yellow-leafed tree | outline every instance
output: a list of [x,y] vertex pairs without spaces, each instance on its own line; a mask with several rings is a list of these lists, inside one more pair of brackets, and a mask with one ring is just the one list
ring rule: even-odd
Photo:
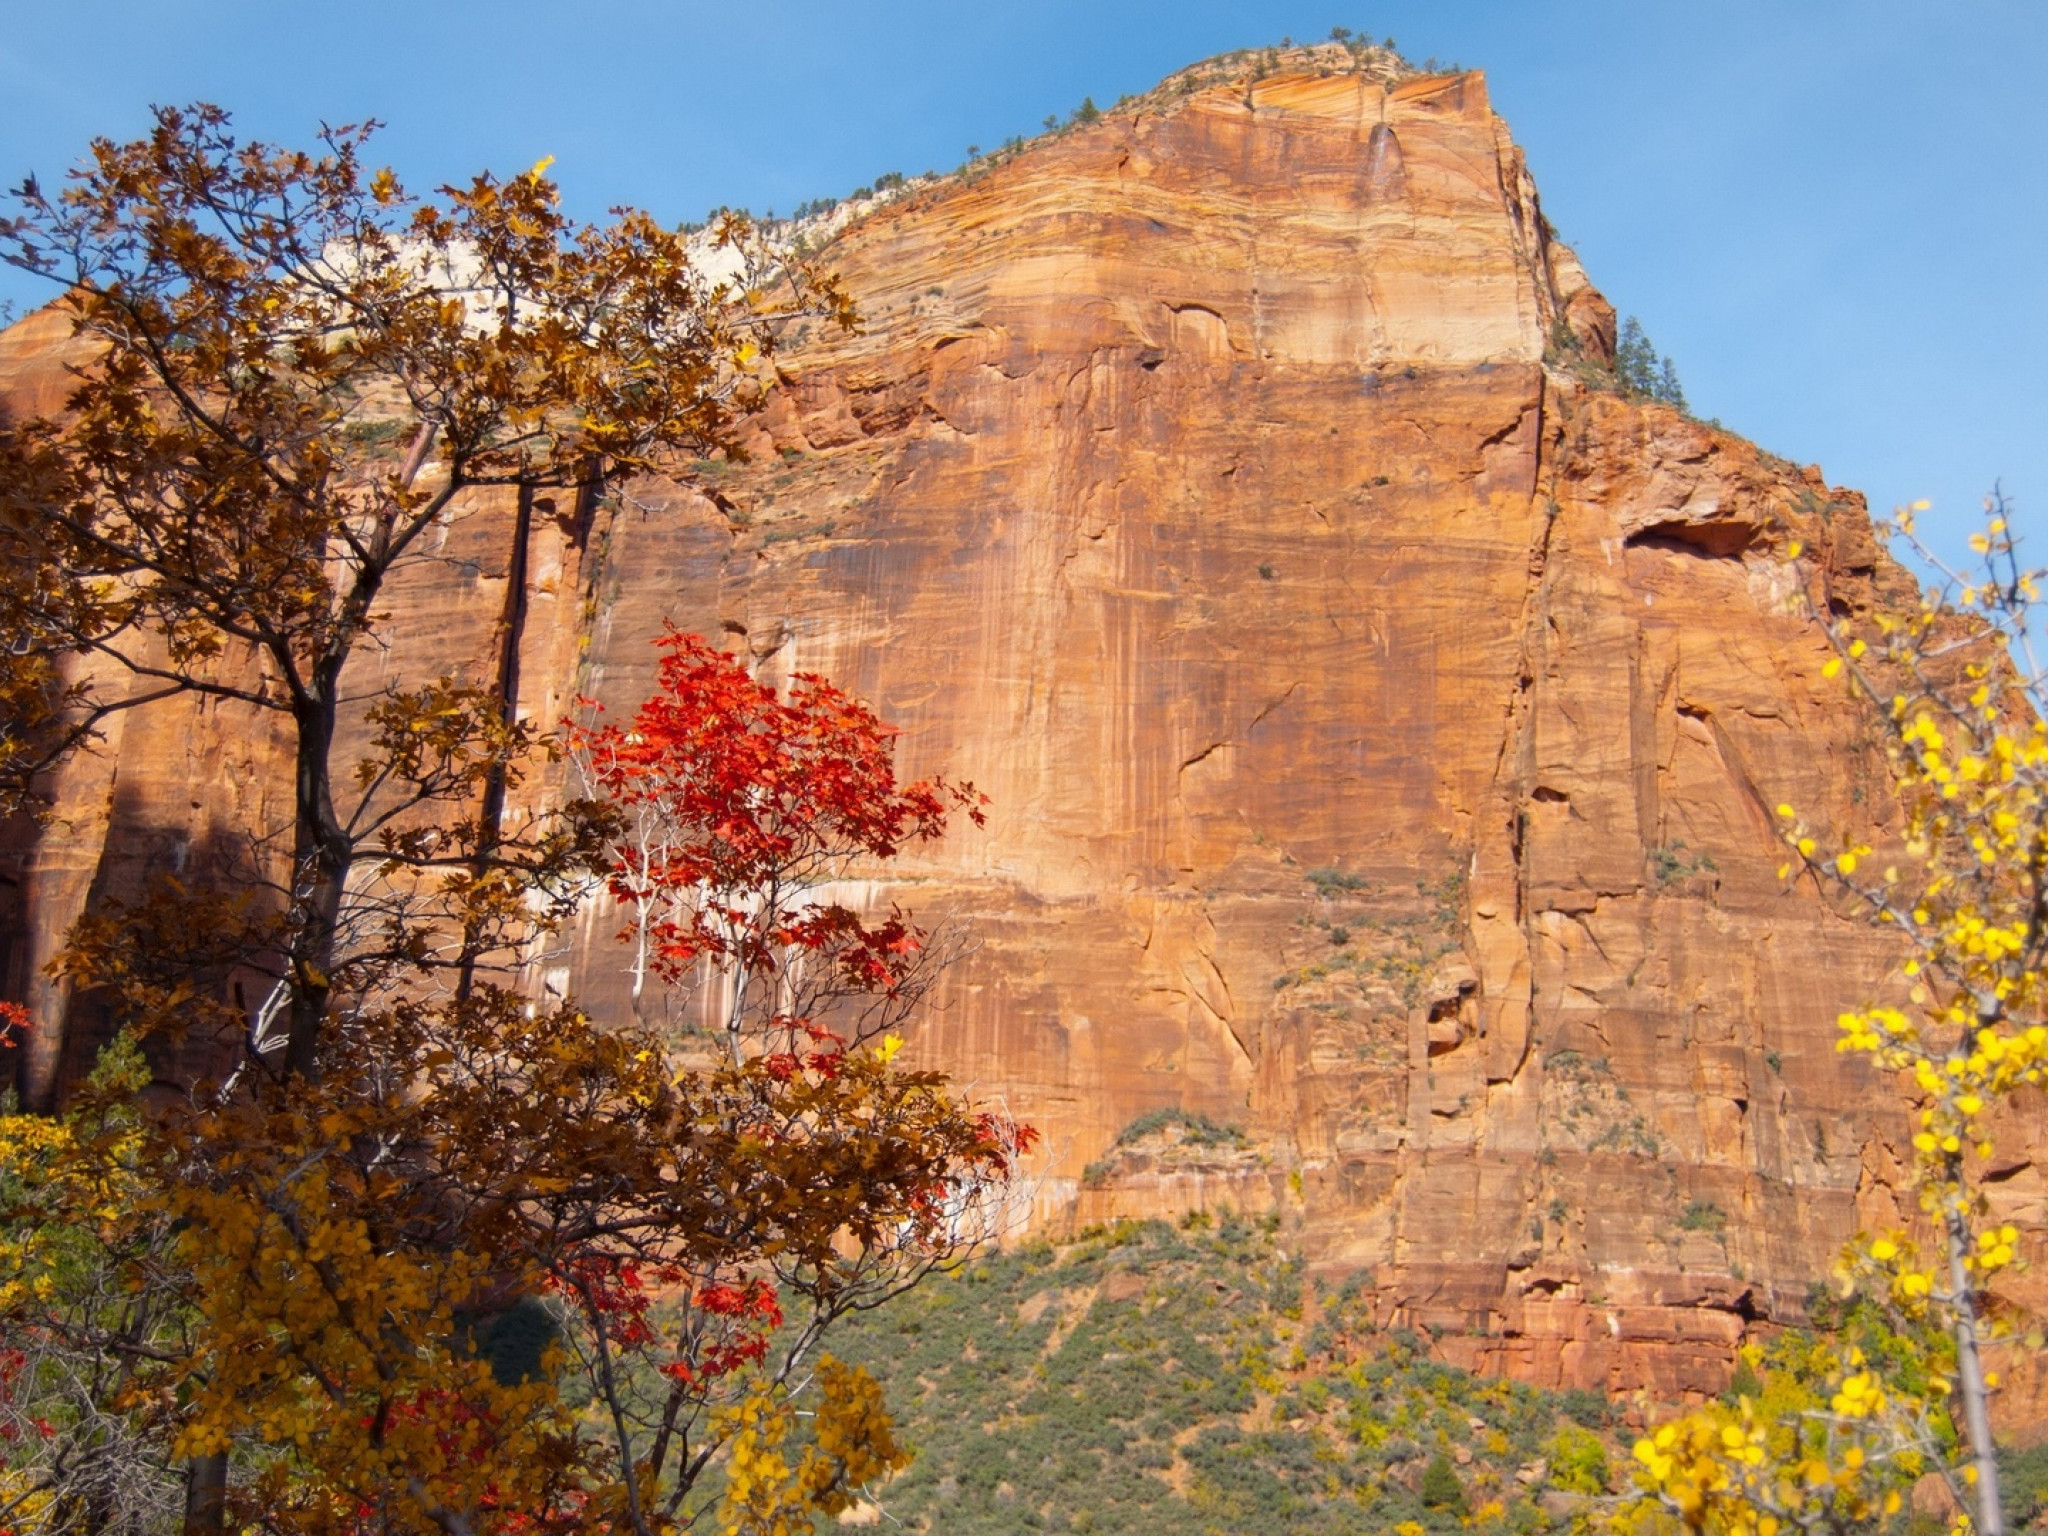
[[[545,165],[416,198],[362,159],[368,129],[335,129],[310,153],[235,139],[225,112],[161,109],[146,139],[99,143],[61,190],[25,182],[0,226],[0,259],[49,279],[76,332],[72,393],[54,418],[0,423],[0,813],[37,807],[43,773],[121,713],[208,703],[277,741],[276,780],[244,803],[279,808],[215,863],[94,906],[69,934],[62,975],[128,1033],[94,1085],[56,1113],[57,1022],[0,1003],[0,1056],[37,1114],[0,1114],[0,1533],[95,1533],[669,1533],[709,1517],[708,1468],[743,1452],[732,1487],[797,1524],[902,1464],[871,1379],[817,1356],[826,1329],[972,1248],[1030,1136],[892,1058],[932,966],[922,931],[807,896],[851,859],[886,859],[980,802],[964,785],[896,784],[889,727],[820,678],[800,678],[785,703],[715,648],[681,635],[639,732],[574,732],[584,786],[570,780],[571,742],[522,717],[516,690],[525,541],[547,490],[581,531],[620,477],[730,447],[730,425],[771,387],[777,328],[799,314],[852,323],[841,289],[737,215],[690,233],[629,211],[590,227],[566,219]],[[640,911],[665,983],[701,987],[741,968],[713,1058],[519,990],[536,945],[604,885]],[[493,488],[513,512],[505,617],[471,674],[409,677],[380,634],[388,589]],[[219,1080],[148,1084],[142,1052],[170,1034],[211,1037]],[[543,773],[561,790],[516,813],[514,789]],[[807,1442],[782,1450],[798,1397],[811,1406]],[[663,860],[634,862],[632,831],[663,838]],[[335,746],[359,722],[367,751],[351,762]]]
[[1897,1085],[1909,1132],[1920,1218],[1897,1230],[1865,1235],[1844,1255],[1837,1280],[1879,1324],[1882,1348],[1846,1338],[1799,1381],[1658,1426],[1634,1448],[1646,1495],[1624,1517],[1639,1524],[1655,1506],[1695,1530],[1774,1536],[1779,1530],[1832,1531],[1897,1510],[1911,1484],[1933,1475],[1948,1480],[1958,1524],[1994,1536],[2007,1530],[1990,1409],[1998,1383],[1985,1358],[1993,1339],[2038,1331],[1995,1291],[1997,1276],[2022,1260],[2022,1233],[1989,1201],[1984,1176],[1998,1135],[2024,1135],[2048,1072],[2048,673],[2036,659],[2042,577],[2024,566],[2002,502],[1994,497],[1986,527],[1970,541],[1980,564],[1966,574],[1948,570],[1914,536],[1914,507],[1900,515],[1895,529],[1946,582],[1918,611],[1831,622],[1837,652],[1824,669],[1866,703],[1891,756],[1904,816],[1900,834],[1886,841],[1809,825],[1795,805],[1777,807],[1790,853],[1786,876],[1812,880],[1900,938],[1899,1000],[1851,1007],[1840,1016],[1838,1050],[1865,1056]]

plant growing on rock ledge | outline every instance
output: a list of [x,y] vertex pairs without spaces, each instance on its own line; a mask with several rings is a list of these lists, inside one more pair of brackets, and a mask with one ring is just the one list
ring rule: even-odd
[[1715,1203],[1695,1200],[1689,1203],[1679,1218],[1678,1224],[1681,1230],[1720,1233],[1727,1227],[1727,1214]]
[[1614,367],[1617,385],[1625,396],[1656,400],[1685,412],[1687,405],[1674,363],[1668,355],[1659,355],[1636,317],[1630,315],[1623,320],[1617,338]]

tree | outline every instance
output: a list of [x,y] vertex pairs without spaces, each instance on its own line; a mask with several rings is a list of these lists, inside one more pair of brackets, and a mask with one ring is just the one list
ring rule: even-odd
[[[687,754],[720,740],[707,712],[750,695],[743,671],[696,641],[659,701],[685,755],[643,773],[590,733],[601,793],[510,822],[522,777],[558,771],[563,742],[517,717],[514,592],[483,677],[398,678],[367,691],[349,664],[378,629],[380,599],[435,525],[494,489],[515,499],[513,579],[539,489],[590,497],[666,452],[711,452],[765,386],[760,360],[790,316],[852,317],[836,285],[728,216],[700,247],[632,212],[599,229],[568,226],[543,167],[415,202],[359,158],[368,129],[333,130],[315,155],[235,142],[222,112],[161,110],[147,140],[100,144],[61,196],[27,183],[0,231],[0,255],[61,284],[83,355],[63,418],[0,425],[0,696],[23,703],[0,734],[10,805],[34,805],[40,771],[89,743],[112,713],[198,696],[278,721],[290,749],[283,825],[252,828],[234,869],[101,904],[73,930],[63,969],[139,1041],[195,1030],[232,1042],[219,1080],[145,1114],[118,1064],[61,1119],[0,1119],[0,1336],[35,1341],[37,1367],[0,1370],[0,1409],[51,1423],[59,1447],[114,1427],[138,1478],[187,1463],[186,1530],[655,1532],[696,1511],[713,1456],[747,1447],[756,1504],[830,1510],[899,1458],[870,1382],[815,1355],[830,1322],[952,1260],[983,1236],[1029,1133],[895,1064],[890,1025],[914,999],[925,939],[898,914],[878,924],[796,888],[843,857],[886,858],[974,797],[942,782],[895,789],[885,728],[853,700],[809,679],[784,707],[756,687],[752,704],[783,731],[713,785],[693,783]],[[719,1058],[691,1065],[660,1036],[519,996],[508,969],[603,880],[644,887],[666,922],[699,899],[685,866],[632,865],[618,835],[659,824],[677,847],[701,847],[772,792],[778,833],[811,857],[727,868],[719,900],[785,916],[746,953],[777,980],[726,1021]],[[38,1531],[107,1528],[89,1457],[51,1454],[4,1467],[13,1518]],[[813,1403],[809,1447],[793,1461],[771,1445],[800,1392]],[[334,761],[346,707],[360,707],[365,759]],[[798,975],[817,956],[836,978],[822,991]],[[845,770],[834,800],[807,778]]]
[[[123,1100],[91,1101],[120,1137],[20,1117],[0,1122],[0,1176],[26,1191],[1,1228],[0,1309],[8,1334],[64,1368],[113,1354],[119,1378],[80,1398],[25,1380],[12,1395],[24,1419],[122,1427],[123,1467],[239,1453],[246,1475],[222,1503],[245,1528],[266,1531],[561,1530],[654,1532],[701,1511],[703,1474],[722,1451],[742,1457],[726,1488],[737,1527],[845,1505],[861,1482],[902,1463],[871,1381],[815,1352],[836,1319],[882,1302],[995,1234],[1029,1130],[953,1100],[939,1077],[894,1066],[901,1040],[865,1028],[886,1018],[925,936],[896,913],[878,924],[801,891],[851,849],[875,860],[944,830],[943,799],[979,809],[966,786],[894,783],[885,729],[863,706],[814,678],[780,701],[700,640],[671,635],[660,690],[627,729],[592,729],[585,739],[634,815],[664,830],[658,861],[634,838],[612,846],[612,878],[630,892],[651,884],[681,905],[654,904],[665,974],[678,978],[749,955],[768,984],[738,986],[745,1008],[720,1011],[712,1063],[689,1067],[654,1032],[602,1028],[568,1004],[542,1009],[493,984],[362,1007],[326,1035],[310,1077],[252,1072],[237,1091],[143,1123]],[[522,1370],[498,1367],[496,1331],[531,1308],[541,1298],[544,1345]],[[21,1490],[70,1507],[88,1495],[42,1457]],[[78,1219],[107,1205],[113,1226],[79,1258]],[[788,1453],[794,1398],[814,1401],[807,1445]],[[851,1037],[794,1008],[821,1001],[847,1018]],[[136,982],[136,1010],[152,1016],[167,1006],[151,982]],[[810,957],[834,975],[816,989],[789,974]]]
[[1667,355],[1660,359],[1656,384],[1651,392],[1653,397],[1682,411],[1689,410],[1673,360]]
[[[294,754],[289,852],[272,882],[280,911],[251,949],[272,951],[287,1069],[309,1072],[336,992],[357,989],[343,935],[359,860],[423,802],[487,790],[528,743],[487,683],[395,687],[377,704],[386,736],[401,739],[427,720],[436,744],[424,778],[374,772],[348,795],[332,761],[349,663],[377,623],[379,597],[431,528],[480,488],[572,488],[586,495],[664,449],[710,450],[762,387],[756,366],[781,321],[802,312],[851,321],[844,294],[801,260],[772,254],[744,218],[723,218],[709,242],[736,275],[707,277],[687,238],[629,210],[605,227],[572,227],[542,166],[502,182],[487,175],[423,204],[360,159],[370,126],[327,131],[316,155],[238,142],[219,108],[159,109],[149,138],[124,145],[102,140],[59,195],[26,181],[0,231],[0,259],[55,282],[90,361],[80,367],[64,420],[11,424],[0,439],[0,569],[38,573],[0,598],[0,634],[12,642],[3,695],[28,705],[0,746],[15,803],[31,795],[36,771],[87,741],[110,714],[195,694],[282,719]],[[431,846],[417,838],[378,850],[392,873],[468,872],[473,895],[505,848],[485,815]],[[490,943],[471,912],[459,951],[470,965]]]
[[717,1022],[737,1060],[749,1029],[765,1019],[821,1021],[850,999],[873,1005],[848,1025],[848,1038],[863,1042],[887,1031],[920,994],[927,937],[896,914],[873,926],[844,904],[811,899],[859,858],[887,860],[908,843],[938,837],[950,808],[963,808],[979,826],[983,799],[969,786],[934,780],[897,786],[888,729],[866,708],[815,674],[798,675],[786,703],[702,639],[670,631],[662,641],[661,690],[640,708],[629,727],[586,727],[572,732],[572,747],[585,781],[624,811],[626,824],[611,850],[612,895],[632,914],[634,996],[639,997],[650,969],[670,983],[703,968],[717,977],[724,1015]]
[[1622,393],[1633,398],[1648,398],[1686,410],[1687,406],[1675,365],[1668,356],[1660,357],[1637,318],[1631,315],[1623,320],[1618,335],[1613,366],[1616,379]]
[[1904,820],[1901,835],[1881,852],[1852,835],[1826,838],[1787,804],[1779,807],[1795,869],[1901,937],[1900,997],[1844,1011],[1838,1048],[1865,1056],[1899,1083],[1913,1120],[1911,1144],[1921,1223],[1860,1238],[1843,1261],[1842,1285],[1886,1314],[1893,1347],[1845,1349],[1787,1443],[1784,1422],[1744,1396],[1737,1407],[1665,1426],[1636,1448],[1651,1491],[1698,1529],[1763,1530],[1765,1520],[1816,1530],[1897,1508],[1901,1485],[1930,1471],[1944,1475],[1984,1536],[2006,1530],[1989,1406],[1997,1382],[1982,1360],[1986,1343],[2011,1329],[2013,1312],[1994,1292],[1995,1277],[2019,1259],[2020,1232],[1992,1209],[1983,1172],[2021,1097],[2048,1079],[2048,673],[2035,661],[2042,574],[2022,567],[2002,501],[1994,496],[1988,528],[1971,540],[1982,569],[1966,575],[1948,570],[1914,537],[1913,510],[1901,514],[1896,529],[1947,583],[1915,612],[1831,621],[1838,654],[1825,668],[1863,699],[1893,761]]
[[0,1531],[100,1531],[112,1536],[139,1536],[171,1527],[182,1502],[181,1480],[151,1402],[165,1377],[161,1355],[187,1342],[180,1310],[162,1285],[121,1283],[123,1276],[145,1277],[168,1237],[166,1216],[147,1199],[146,1134],[134,1098],[150,1077],[134,1042],[124,1038],[108,1050],[62,1120],[0,1112],[0,1441]]
[[1427,1463],[1421,1479],[1419,1495],[1425,1507],[1443,1510],[1452,1514],[1463,1515],[1467,1509],[1465,1493],[1448,1456],[1440,1451]]

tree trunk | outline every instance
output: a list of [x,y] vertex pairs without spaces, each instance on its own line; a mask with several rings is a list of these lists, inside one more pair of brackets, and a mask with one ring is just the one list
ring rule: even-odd
[[183,1536],[217,1536],[225,1530],[225,1500],[227,1473],[227,1457],[222,1453],[193,1458],[187,1465]]
[[[527,586],[530,534],[535,495],[532,484],[520,484],[505,589],[498,629],[498,651],[492,685],[492,705],[506,727],[517,721],[521,651],[528,608]],[[501,758],[489,766],[480,808],[478,840],[473,872],[479,878],[486,873],[501,837],[507,782],[507,766]],[[460,1001],[472,995],[476,963],[480,956],[481,934],[474,918],[465,919],[456,995]]]
[[338,665],[321,671],[308,700],[296,708],[295,817],[291,904],[287,936],[289,1023],[284,1069],[287,1075],[314,1078],[318,1076],[318,1049],[328,1014],[342,908],[352,858],[349,837],[337,821],[333,808],[330,757],[335,726]]
[[1989,1420],[1988,1391],[1979,1349],[1976,1295],[1965,1259],[1970,1250],[1970,1229],[1962,1211],[1951,1204],[1943,1214],[1954,1311],[1954,1323],[1960,1393],[1975,1482],[1977,1536],[2006,1536],[1995,1446]]

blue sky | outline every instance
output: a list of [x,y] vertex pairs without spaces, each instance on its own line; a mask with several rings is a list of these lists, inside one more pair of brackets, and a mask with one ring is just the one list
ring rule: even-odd
[[[1334,24],[1396,39],[1405,54],[1487,69],[1495,103],[1527,150],[1550,216],[1610,298],[1675,359],[1694,409],[1868,494],[1876,511],[1924,495],[1951,546],[1996,478],[2035,527],[2048,528],[2048,11],[2042,0],[1504,0],[1040,0],[1033,4],[858,0],[635,0],[575,7],[519,1],[77,0],[16,10],[0,33],[0,176],[57,175],[94,135],[132,136],[151,102],[219,101],[249,134],[303,143],[319,120],[384,119],[383,155],[416,185],[553,156],[571,206],[586,217],[627,202],[679,221],[719,203],[781,209],[898,171],[946,168],[1091,97],[1105,104],[1196,58],[1235,47],[1325,36]],[[0,296],[28,301],[35,291],[6,273]]]

